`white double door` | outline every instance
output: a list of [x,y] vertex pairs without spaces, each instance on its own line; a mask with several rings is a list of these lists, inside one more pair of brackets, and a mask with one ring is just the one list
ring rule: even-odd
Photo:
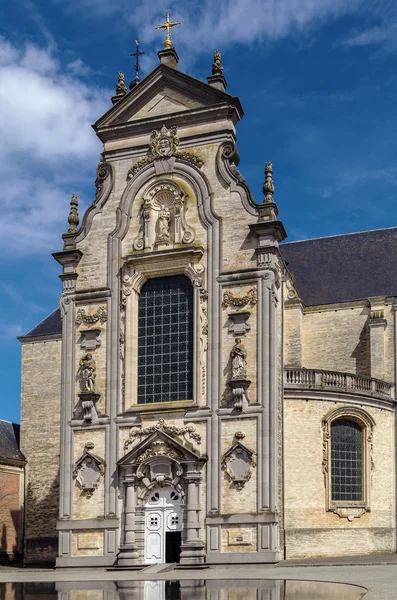
[[182,532],[182,511],[180,495],[175,490],[168,488],[158,488],[151,493],[145,506],[145,563],[165,563],[168,549],[168,554],[172,556],[172,545],[175,545],[178,539],[177,532]]

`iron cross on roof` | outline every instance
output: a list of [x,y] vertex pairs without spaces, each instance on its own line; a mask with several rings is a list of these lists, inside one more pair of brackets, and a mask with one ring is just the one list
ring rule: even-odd
[[135,52],[130,55],[131,56],[135,57],[135,78],[130,84],[130,89],[140,81],[139,74],[140,67],[139,64],[139,57],[144,54],[146,53],[144,52],[139,50],[139,44],[138,40],[135,40],[136,48]]
[[173,45],[170,36],[170,31],[172,27],[182,24],[179,22],[171,22],[170,17],[170,13],[167,13],[165,23],[161,25],[156,27],[156,29],[165,29],[166,31],[166,38],[164,44],[164,48],[169,49],[173,47]]

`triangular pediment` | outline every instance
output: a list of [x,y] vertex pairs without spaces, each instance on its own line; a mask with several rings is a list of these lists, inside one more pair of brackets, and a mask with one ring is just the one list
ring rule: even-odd
[[158,430],[150,435],[136,446],[121,459],[117,462],[119,466],[124,466],[131,465],[141,460],[143,455],[170,458],[180,461],[202,461],[203,459],[197,454],[183,445],[178,441],[162,431]]
[[94,124],[94,128],[98,133],[101,129],[162,116],[204,109],[218,105],[234,106],[238,113],[237,121],[243,114],[239,99],[228,94],[186,74],[161,64],[120,100]]

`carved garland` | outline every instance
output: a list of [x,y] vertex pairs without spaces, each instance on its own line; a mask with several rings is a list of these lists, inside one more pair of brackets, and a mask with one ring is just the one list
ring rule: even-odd
[[229,307],[240,308],[247,306],[254,307],[257,303],[257,291],[255,288],[251,288],[245,296],[239,297],[234,296],[230,291],[225,291],[223,295],[222,308],[225,309]]
[[140,455],[135,461],[138,465],[148,458],[160,456],[164,456],[168,458],[172,458],[178,461],[183,460],[184,457],[182,453],[173,448],[164,442],[160,441],[155,441],[157,442],[153,442],[152,446]]
[[99,307],[96,312],[89,314],[86,313],[85,309],[82,308],[78,309],[75,324],[79,325],[83,323],[87,325],[94,324],[98,322],[102,324],[107,321],[107,312],[106,307]]
[[202,439],[200,434],[198,434],[193,426],[187,426],[179,428],[175,426],[166,424],[164,419],[159,419],[158,423],[155,425],[147,427],[143,429],[136,428],[132,428],[129,433],[129,439],[125,441],[124,448],[126,452],[129,446],[133,443],[136,438],[140,438],[149,435],[158,431],[163,431],[168,434],[173,435],[184,435],[186,434],[198,444],[201,444]]

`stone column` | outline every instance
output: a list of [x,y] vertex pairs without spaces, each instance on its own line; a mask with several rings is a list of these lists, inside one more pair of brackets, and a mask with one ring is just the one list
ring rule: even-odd
[[124,567],[132,567],[137,565],[139,558],[138,549],[135,542],[135,477],[129,477],[124,480],[125,491],[124,510],[124,521],[123,542],[121,545],[117,560],[117,566]]
[[187,528],[186,540],[182,545],[181,549],[180,566],[194,565],[199,565],[204,564],[204,544],[200,539],[199,535],[200,529],[200,484],[202,477],[197,471],[188,471],[185,476],[185,481],[187,485],[187,506],[186,504],[187,517],[186,530]]

